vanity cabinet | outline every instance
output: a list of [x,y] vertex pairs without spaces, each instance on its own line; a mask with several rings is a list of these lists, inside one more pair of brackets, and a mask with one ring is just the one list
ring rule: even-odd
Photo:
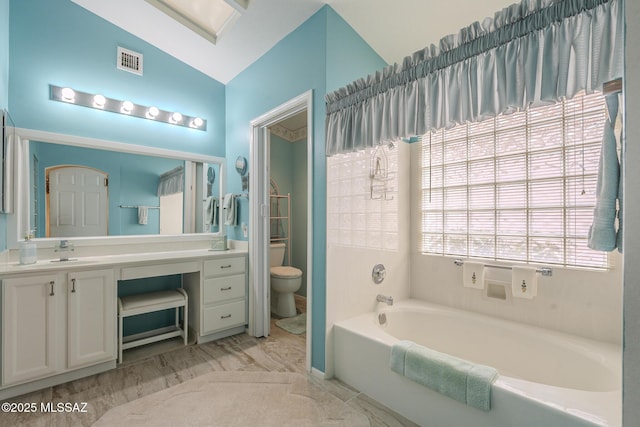
[[56,374],[116,359],[116,290],[113,269],[94,270],[10,278],[2,280],[2,386],[11,385],[47,377]]
[[67,279],[67,294],[68,298],[67,309],[67,351],[67,368],[76,368],[104,361],[111,360],[116,357],[117,321],[117,311],[116,307],[117,291],[113,269],[73,272],[69,273]]
[[202,278],[192,277],[185,281],[184,285],[190,295],[189,322],[195,330],[197,339],[200,343],[243,332],[247,319],[247,313],[246,290],[247,286],[246,269],[246,255],[203,260]]
[[6,279],[2,281],[2,384],[14,384],[51,375],[58,370],[57,359],[57,346],[64,345],[64,339],[58,339],[57,323],[64,310],[59,297],[64,294],[63,288],[65,284],[60,275],[54,274]]

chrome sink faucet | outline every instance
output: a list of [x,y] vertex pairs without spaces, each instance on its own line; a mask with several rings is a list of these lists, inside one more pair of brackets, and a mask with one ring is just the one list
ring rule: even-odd
[[73,252],[74,250],[73,244],[67,240],[60,240],[56,245],[54,252],[59,252],[60,256],[59,262],[60,261],[69,261],[69,252]]
[[382,302],[388,304],[389,306],[393,305],[393,300],[392,296],[387,296],[380,294],[378,294],[376,299],[378,302]]

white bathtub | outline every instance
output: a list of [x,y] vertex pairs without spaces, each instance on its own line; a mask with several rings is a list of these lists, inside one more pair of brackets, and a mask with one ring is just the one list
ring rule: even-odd
[[[419,424],[438,427],[453,426],[505,427],[510,426],[621,426],[621,349],[614,345],[415,300],[405,300],[379,312],[370,313],[336,323],[333,328],[334,350],[334,372],[336,377]],[[410,340],[438,351],[477,363],[495,367],[500,373],[492,387],[492,408],[488,413],[465,405],[422,386],[391,371],[388,366],[391,346],[401,339]],[[386,325],[379,325],[379,313],[385,313]]]

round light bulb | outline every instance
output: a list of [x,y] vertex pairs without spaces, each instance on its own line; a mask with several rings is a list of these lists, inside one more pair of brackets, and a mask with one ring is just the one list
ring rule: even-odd
[[153,106],[149,108],[147,113],[148,117],[152,118],[152,119],[158,116],[159,112],[159,108]]
[[172,121],[175,123],[181,122],[183,118],[182,114],[178,112],[174,112],[171,117]]
[[130,101],[124,101],[122,105],[122,111],[127,114],[131,113],[134,107],[133,103]]
[[66,87],[61,90],[61,92],[62,98],[66,101],[73,101],[75,97],[75,92],[73,89]]
[[194,118],[192,122],[194,127],[198,127],[198,128],[202,126],[203,124],[203,120],[201,118],[197,117],[195,118]]
[[106,98],[102,95],[100,94],[96,94],[94,97],[94,105],[99,108],[103,108],[106,102]]

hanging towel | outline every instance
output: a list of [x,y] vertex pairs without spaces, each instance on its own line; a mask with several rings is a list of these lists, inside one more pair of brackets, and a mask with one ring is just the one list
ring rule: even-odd
[[[624,177],[625,160],[623,156],[619,156],[619,160],[620,168],[618,194],[618,226],[616,244],[619,252],[622,253],[623,247],[623,213]],[[614,130],[617,143],[617,152],[622,154],[622,149],[621,145],[623,124],[622,119],[624,115],[624,112],[618,111],[617,119],[614,125]],[[618,105],[624,105],[621,101],[622,94],[618,92],[617,97]]]
[[480,365],[436,351],[409,341],[402,341],[392,346],[390,365],[391,370],[435,391],[473,407],[486,411],[490,410],[491,385],[497,376],[497,370],[491,367]]
[[148,207],[146,206],[138,206],[137,211],[138,209],[138,224],[143,225],[147,225],[148,219]]
[[463,264],[463,286],[465,287],[479,289],[484,289],[485,282],[484,279],[484,264],[476,262],[465,260]]
[[617,244],[615,224],[617,209],[616,203],[619,195],[620,177],[620,169],[617,151],[617,145],[614,128],[618,110],[618,99],[617,94],[612,94],[606,97],[607,107],[607,118],[604,128],[603,139],[600,157],[596,193],[596,204],[593,221],[588,234],[588,247],[595,250],[610,251],[616,248]]
[[217,198],[209,195],[205,202],[205,224],[213,226],[217,225],[217,217],[219,205],[219,202]]
[[237,226],[237,217],[236,200],[236,196],[230,193],[226,193],[224,197],[223,207],[224,211],[224,216],[225,220],[223,224],[231,226]]
[[537,294],[537,272],[535,267],[514,267],[512,269],[512,293],[513,297],[518,298],[533,299]]

